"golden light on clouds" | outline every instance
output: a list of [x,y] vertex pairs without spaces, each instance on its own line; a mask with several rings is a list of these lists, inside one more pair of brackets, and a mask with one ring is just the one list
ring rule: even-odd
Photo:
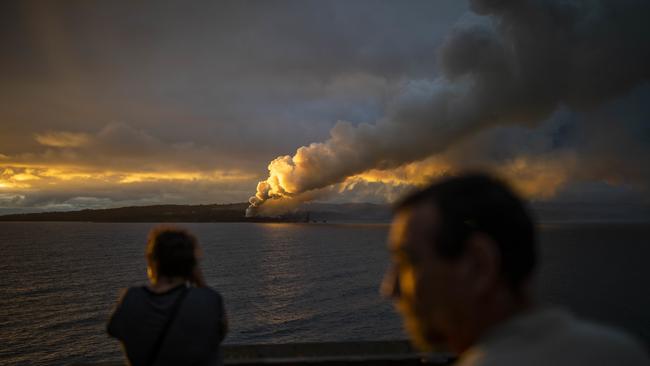
[[91,142],[91,137],[87,134],[83,133],[65,132],[58,131],[56,132],[48,132],[40,134],[35,134],[35,140],[41,144],[46,146],[57,147],[78,147],[83,146]]
[[101,180],[105,180],[105,174],[100,172],[88,173],[62,168],[47,168],[39,171],[39,176],[49,178],[53,178],[58,180],[65,181],[79,180],[81,181],[90,179]]
[[37,190],[45,186],[50,187],[58,185],[68,185],[72,181],[75,185],[87,183],[115,185],[119,185],[149,182],[181,182],[186,181],[217,182],[215,183],[246,181],[257,178],[252,174],[236,171],[223,171],[217,170],[205,172],[199,171],[176,171],[142,172],[90,170],[81,168],[61,167],[23,167],[9,166],[0,168],[0,188],[9,189],[22,189]]
[[4,188],[9,189],[13,188],[22,189],[31,187],[30,181],[40,180],[38,176],[33,174],[33,170],[31,169],[0,168],[0,188]]
[[569,156],[564,156],[563,159],[557,159],[549,160],[519,157],[509,163],[502,166],[498,167],[497,171],[508,180],[523,196],[535,199],[545,199],[553,197],[558,191],[569,180],[569,172],[575,165],[575,160]]
[[381,183],[395,186],[400,185],[413,185],[418,186],[423,185],[438,177],[448,174],[452,169],[452,165],[438,157],[432,157],[421,161],[415,162],[404,165],[395,169],[385,170],[380,170],[374,169],[348,178],[343,184],[344,189],[352,189],[356,182],[361,181],[375,183]]
[[151,181],[195,181],[199,180],[204,181],[217,181],[221,182],[232,181],[243,181],[256,178],[255,175],[238,172],[212,171],[213,172],[190,172],[168,171],[167,172],[153,173],[125,173],[118,182],[124,184]]
[[[551,198],[568,182],[571,169],[577,164],[572,156],[563,156],[562,158],[546,159],[527,157],[518,157],[499,164],[495,164],[488,167],[479,166],[475,168],[487,168],[508,181],[520,194],[530,199],[544,199]],[[358,185],[365,183],[380,183],[390,187],[411,186],[415,187],[422,186],[438,178],[465,170],[467,167],[441,157],[435,156],[424,160],[407,164],[396,169],[382,170],[373,170],[347,178],[340,186],[339,191],[352,190]],[[387,197],[390,202],[392,197]]]

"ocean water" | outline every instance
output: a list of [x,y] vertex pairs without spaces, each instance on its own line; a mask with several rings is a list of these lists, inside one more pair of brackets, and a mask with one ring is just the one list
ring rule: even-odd
[[[235,344],[404,339],[401,322],[390,302],[379,296],[378,287],[388,263],[386,244],[387,224],[282,224],[206,223],[182,225],[196,234],[204,250],[203,270],[208,283],[224,295],[231,327],[226,343]],[[144,245],[147,232],[155,224],[93,223],[0,223],[0,365],[29,365],[122,361],[120,346],[105,334],[105,322],[122,288],[145,283]],[[650,283],[650,225],[558,224],[541,226],[540,269],[536,284],[536,293],[541,302],[561,304],[588,318],[625,329],[650,344],[650,294],[648,290]]]

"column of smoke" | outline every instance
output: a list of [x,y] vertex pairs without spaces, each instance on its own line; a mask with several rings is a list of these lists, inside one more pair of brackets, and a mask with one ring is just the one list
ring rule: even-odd
[[556,1],[491,0],[471,2],[472,10],[483,17],[481,22],[459,26],[450,33],[438,51],[440,76],[433,80],[417,80],[405,84],[401,92],[389,106],[384,117],[372,124],[353,125],[339,121],[332,130],[328,140],[298,148],[294,156],[279,156],[269,164],[269,178],[258,183],[256,195],[251,197],[247,216],[255,215],[260,206],[270,199],[306,201],[308,193],[343,181],[348,177],[372,169],[388,169],[421,159],[443,151],[464,136],[496,125],[517,124],[536,125],[561,105],[578,110],[586,110],[624,93],[649,79],[650,67],[650,27],[644,16],[650,13],[650,2],[617,0],[576,2]]

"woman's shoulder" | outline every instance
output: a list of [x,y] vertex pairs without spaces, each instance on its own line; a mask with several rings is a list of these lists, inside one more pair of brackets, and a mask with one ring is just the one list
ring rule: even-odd
[[151,297],[156,294],[144,285],[136,285],[123,289],[119,301],[121,303],[136,302],[144,300]]
[[188,298],[193,299],[193,302],[203,303],[209,307],[214,309],[215,307],[220,308],[224,308],[223,302],[223,298],[221,294],[216,290],[209,287],[191,287],[190,292]]

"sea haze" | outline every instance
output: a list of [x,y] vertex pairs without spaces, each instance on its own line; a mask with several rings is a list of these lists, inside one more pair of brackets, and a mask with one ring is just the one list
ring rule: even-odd
[[[382,275],[388,264],[388,254],[385,248],[388,224],[292,224],[206,223],[202,224],[182,224],[197,235],[204,248],[203,267],[208,283],[224,295],[232,330],[225,342],[231,344],[278,343],[316,341],[381,340],[405,338],[399,318],[388,301],[379,297],[378,288]],[[8,365],[119,361],[123,358],[118,343],[105,334],[105,322],[122,288],[145,283],[144,244],[147,232],[155,223],[92,223],[0,222],[0,243],[3,254],[0,263],[0,364]],[[589,318],[626,329],[650,344],[649,294],[647,290],[650,224],[548,224],[541,227],[541,267],[536,283],[536,292],[541,301],[562,304]]]

